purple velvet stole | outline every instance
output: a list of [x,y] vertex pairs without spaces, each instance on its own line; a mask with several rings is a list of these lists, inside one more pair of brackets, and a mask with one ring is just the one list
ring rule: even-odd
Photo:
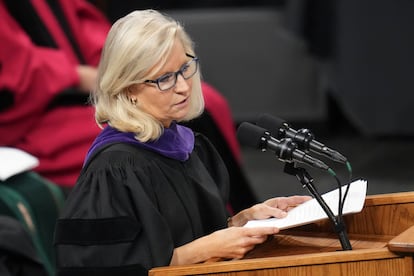
[[129,143],[148,150],[156,152],[164,156],[181,161],[186,161],[189,157],[194,147],[194,134],[192,130],[188,128],[173,122],[169,128],[164,128],[163,134],[157,140],[143,143],[134,138],[135,133],[127,132],[122,132],[110,126],[106,126],[97,137],[90,148],[85,159],[85,164],[94,152],[108,144],[117,143]]

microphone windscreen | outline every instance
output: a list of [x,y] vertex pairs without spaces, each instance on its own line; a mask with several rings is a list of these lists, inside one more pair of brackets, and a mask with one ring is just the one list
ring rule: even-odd
[[241,145],[247,146],[255,148],[261,148],[261,144],[262,142],[261,138],[265,135],[266,130],[260,127],[253,124],[246,122],[242,122],[244,123],[241,123],[237,130],[237,136],[238,140]]
[[273,116],[269,114],[261,114],[258,118],[256,124],[270,132],[271,134],[277,138],[281,137],[277,137],[280,128],[282,128],[284,123],[286,123],[286,121],[282,119]]

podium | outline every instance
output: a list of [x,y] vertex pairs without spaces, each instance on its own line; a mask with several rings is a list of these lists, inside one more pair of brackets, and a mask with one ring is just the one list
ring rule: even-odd
[[304,275],[328,275],[332,276],[339,275],[365,276],[374,275],[387,275],[410,276],[414,275],[414,192],[397,193],[367,196],[362,212],[344,216],[348,234],[353,250],[343,251],[337,236],[333,231],[331,222],[326,220],[282,231],[248,253],[243,259],[212,262],[192,265],[173,266],[153,268],[149,272],[150,276],[167,275],[230,275],[234,276],[255,275],[297,276]]

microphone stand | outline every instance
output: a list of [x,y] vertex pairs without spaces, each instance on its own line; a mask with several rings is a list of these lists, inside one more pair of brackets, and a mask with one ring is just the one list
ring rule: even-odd
[[300,167],[296,167],[293,163],[286,163],[285,165],[284,172],[296,176],[298,180],[302,183],[303,187],[306,187],[309,191],[316,199],[331,221],[332,221],[335,233],[337,233],[343,250],[352,250],[352,247],[348,238],[345,225],[342,219],[338,220],[338,219],[333,213],[329,207],[316,189],[313,184],[313,179],[305,169]]

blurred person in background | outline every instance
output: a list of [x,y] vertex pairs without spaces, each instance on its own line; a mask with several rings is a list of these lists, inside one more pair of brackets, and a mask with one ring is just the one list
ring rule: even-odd
[[3,22],[0,32],[0,71],[0,144],[21,149],[37,157],[41,163],[35,169],[38,173],[63,187],[70,187],[74,185],[89,145],[100,130],[94,123],[92,106],[86,104],[88,96],[96,81],[96,67],[99,61],[103,44],[110,26],[105,17],[91,4],[84,0],[62,1],[22,1],[0,0],[0,16]]

